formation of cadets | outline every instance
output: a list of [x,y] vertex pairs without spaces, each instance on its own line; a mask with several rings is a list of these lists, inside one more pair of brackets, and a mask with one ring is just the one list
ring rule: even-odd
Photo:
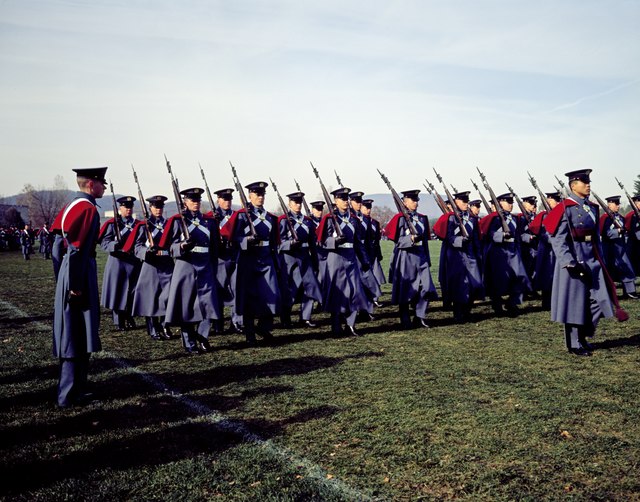
[[[614,281],[620,282],[625,298],[636,298],[635,278],[640,270],[640,196],[629,197],[633,210],[625,216],[619,214],[621,196],[608,197],[605,208],[590,201],[590,170],[567,172],[566,194],[555,191],[544,194],[544,211],[537,212],[538,196],[517,197],[512,191],[496,196],[485,181],[492,199],[470,200],[470,191],[447,191],[448,200],[440,199],[443,213],[431,230],[427,216],[418,212],[420,190],[391,191],[399,211],[384,228],[371,216],[372,200],[343,186],[328,193],[318,176],[325,199],[307,203],[301,190],[287,194],[287,204],[276,191],[284,213],[278,217],[264,209],[269,182],[256,181],[241,187],[234,170],[235,188],[217,189],[212,212],[201,212],[203,193],[212,198],[207,186],[178,190],[174,183],[174,196],[179,194],[182,211],[168,219],[163,215],[166,195],[138,196],[146,218],[136,221],[132,216],[135,196],[117,198],[117,213],[99,229],[95,227],[95,202],[73,223],[71,209],[91,199],[85,190],[58,215],[51,231],[58,235],[54,249],[54,263],[68,275],[57,283],[54,354],[62,361],[82,357],[71,369],[61,366],[59,405],[73,402],[70,396],[81,395],[86,376],[87,354],[99,347],[96,322],[97,298],[81,302],[73,295],[73,259],[94,261],[96,244],[109,254],[104,272],[101,305],[112,310],[114,326],[119,330],[135,329],[135,317],[144,317],[148,335],[156,341],[179,337],[188,353],[210,353],[209,335],[226,330],[224,307],[230,312],[229,329],[244,334],[249,346],[270,342],[276,315],[281,327],[316,326],[312,316],[316,305],[331,316],[331,335],[360,337],[355,321],[373,318],[385,281],[391,284],[391,303],[398,306],[400,329],[428,328],[429,303],[438,298],[428,243],[434,234],[442,241],[439,263],[439,280],[444,308],[450,310],[456,323],[471,321],[473,304],[488,297],[496,315],[516,316],[523,298],[541,295],[543,307],[551,311],[551,319],[564,324],[567,349],[575,355],[591,355],[590,338],[601,317],[629,318],[619,304]],[[104,185],[106,168],[77,170],[79,183]],[[387,275],[382,270],[381,238],[392,240],[394,247]],[[97,294],[97,282],[90,281],[82,287]],[[232,209],[234,194],[239,196],[242,208]],[[519,215],[513,212],[515,198],[522,209]],[[82,315],[68,311],[76,308],[84,309]],[[292,318],[295,309],[299,317],[295,324]],[[479,217],[481,205],[488,215]]]

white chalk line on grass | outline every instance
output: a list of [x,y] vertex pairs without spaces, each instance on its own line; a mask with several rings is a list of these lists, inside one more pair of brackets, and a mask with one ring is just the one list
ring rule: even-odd
[[[211,424],[221,431],[239,436],[247,443],[252,443],[264,449],[270,454],[283,458],[296,467],[302,467],[306,473],[306,477],[314,480],[320,484],[330,488],[347,497],[356,500],[373,500],[369,496],[352,487],[335,477],[327,478],[331,475],[320,466],[288,449],[274,444],[271,440],[263,438],[249,430],[244,424],[230,419],[218,411],[167,386],[162,381],[130,364],[124,359],[115,353],[107,351],[93,354],[98,358],[112,360],[123,372],[136,375],[149,385],[161,393],[179,401],[187,407],[197,413],[199,417],[188,419],[189,423],[199,419]],[[4,309],[17,316],[25,318],[30,316],[18,307],[0,298],[0,308]],[[39,321],[29,323],[43,330],[51,330],[52,326]]]

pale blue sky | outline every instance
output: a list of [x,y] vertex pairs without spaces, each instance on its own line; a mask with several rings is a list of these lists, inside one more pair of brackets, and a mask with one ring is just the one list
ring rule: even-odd
[[586,166],[594,169],[593,187],[602,197],[620,192],[612,177],[617,176],[630,186],[640,170],[640,1],[335,1],[104,1],[0,0],[0,152],[3,171],[2,195],[16,194],[26,182],[50,186],[58,173],[72,186],[72,167],[107,165],[118,193],[135,193],[129,163],[136,165],[145,195],[171,192],[162,154],[168,155],[182,187],[201,185],[198,162],[203,164],[212,190],[232,184],[227,162],[232,159],[244,184],[271,176],[284,194],[294,190],[294,176],[313,198],[320,193],[308,163],[313,160],[327,184],[335,185],[333,170],[337,169],[346,185],[371,193],[387,191],[375,169],[384,171],[398,190],[422,186],[424,175],[431,179],[433,165],[458,189],[468,189],[477,164],[500,193],[506,180],[522,195],[532,193],[525,170],[531,171],[545,190],[550,190],[554,175]]

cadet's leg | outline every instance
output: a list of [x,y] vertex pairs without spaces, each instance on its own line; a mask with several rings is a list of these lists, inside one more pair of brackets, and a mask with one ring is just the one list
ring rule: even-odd
[[407,302],[399,304],[399,314],[401,326],[402,329],[411,329],[410,308],[410,304]]
[[270,340],[274,337],[271,332],[273,328],[273,315],[263,315],[258,320],[256,332],[260,336],[266,340]]
[[416,316],[415,323],[420,327],[430,328],[426,321],[426,317],[428,309],[429,300],[421,296],[418,301],[416,305]]
[[184,348],[187,353],[192,353],[197,350],[196,345],[196,327],[194,323],[185,323],[180,325],[182,339],[182,343]]
[[[309,298],[305,298],[301,305],[300,315],[301,321],[306,322],[309,326],[313,308],[314,300]],[[313,325],[309,327],[314,327]]]
[[243,331],[245,334],[247,344],[251,346],[255,346],[257,344],[255,334],[256,333],[255,328],[255,319],[252,314],[245,313],[243,317],[244,324]]
[[145,316],[145,322],[147,331],[150,337],[155,340],[159,340],[160,338],[155,326],[154,320],[153,318],[149,316]]

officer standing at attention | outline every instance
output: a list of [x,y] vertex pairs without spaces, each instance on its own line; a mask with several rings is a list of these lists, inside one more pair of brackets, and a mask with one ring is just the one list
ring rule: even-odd
[[327,253],[324,278],[322,284],[322,306],[324,310],[331,313],[331,331],[334,336],[339,336],[343,333],[342,328],[342,323],[346,323],[346,330],[349,335],[355,337],[359,336],[355,329],[355,324],[358,311],[366,311],[372,308],[365,295],[361,276],[359,262],[367,262],[366,251],[361,247],[362,238],[361,234],[363,230],[358,221],[349,209],[349,188],[341,187],[330,193],[334,196],[335,209],[323,217],[316,232],[319,243],[323,246]]
[[[503,217],[508,228],[508,232],[504,231],[500,216],[496,210],[480,220],[481,235],[486,244],[485,252],[484,273],[485,289],[491,297],[492,307],[497,314],[504,314],[505,308],[508,315],[515,316],[518,312],[518,305],[522,303],[524,294],[531,290],[530,282],[522,260],[520,245],[520,238],[519,227],[515,218],[511,213],[513,208],[514,196],[509,192],[496,197]],[[503,308],[503,298],[507,294],[508,298]]]
[[79,189],[72,202],[61,211],[59,220],[61,232],[67,246],[67,251],[61,261],[56,287],[54,309],[53,342],[53,355],[60,360],[60,375],[57,393],[57,405],[64,408],[84,402],[91,397],[86,392],[86,388],[90,353],[100,351],[101,345],[98,332],[100,312],[95,251],[100,225],[100,218],[96,206],[96,200],[103,196],[106,184],[105,175],[108,167],[75,169]]
[[[291,311],[294,304],[301,303],[300,314],[300,322],[307,327],[317,327],[311,320],[314,301],[320,302],[322,298],[319,284],[317,279],[318,261],[316,250],[316,226],[311,218],[303,215],[301,211],[304,196],[304,192],[295,192],[287,195],[289,202],[289,212],[285,215],[281,215],[278,219],[280,242],[278,250],[282,284],[285,289],[282,293],[283,298],[281,316],[283,326],[291,327]],[[287,222],[288,217],[295,235],[292,235],[290,226]]]
[[[437,299],[437,291],[430,272],[431,262],[428,244],[430,237],[430,230],[428,218],[424,215],[417,212],[420,190],[407,190],[402,193],[402,200],[417,234],[412,235],[408,224],[402,213],[396,214],[385,227],[384,233],[395,245],[389,271],[389,281],[392,285],[392,303],[399,306],[399,314],[402,329],[409,329],[415,326],[429,328],[426,319],[429,301]],[[415,317],[412,325],[410,309],[415,307]]]
[[[272,341],[273,317],[280,312],[281,302],[276,260],[278,233],[277,217],[264,209],[265,194],[267,182],[258,181],[245,186],[249,193],[248,208],[237,211],[222,231],[222,235],[239,246],[239,250],[236,268],[236,312],[243,317],[243,330],[247,342],[251,347],[256,345],[256,334],[266,341]],[[255,234],[251,233],[253,227]]]
[[33,246],[34,240],[31,234],[30,226],[27,222],[24,227],[19,233],[19,239],[21,247],[24,260],[30,260],[30,255],[33,251]]
[[635,279],[636,275],[627,252],[625,218],[619,213],[621,195],[607,197],[606,200],[609,208],[613,214],[613,219],[606,213],[601,216],[600,221],[600,229],[606,266],[611,275],[613,280],[622,283],[623,293],[623,298],[639,299],[636,294]]
[[159,245],[160,249],[169,249],[176,262],[170,284],[165,321],[168,326],[180,326],[183,346],[187,353],[206,353],[212,350],[208,340],[211,324],[222,317],[219,300],[216,276],[220,238],[218,223],[213,217],[200,213],[201,199],[204,189],[196,187],[183,190],[179,193],[183,196],[184,210],[169,219]]
[[[570,194],[550,212],[543,223],[550,236],[550,240],[556,255],[551,304],[551,320],[564,324],[566,347],[570,353],[580,356],[591,356],[592,347],[586,339],[594,335],[599,319],[603,317],[613,317],[612,298],[616,303],[615,290],[609,291],[607,272],[602,265],[598,218],[598,206],[589,202],[591,168],[566,173],[569,182]],[[626,320],[624,311],[620,309],[615,313],[619,320]]]
[[[132,196],[124,196],[117,199],[119,206],[119,215],[105,222],[101,229],[98,242],[103,250],[109,253],[103,275],[101,302],[104,307],[112,310],[114,324],[118,331],[137,329],[132,314],[133,293],[141,267],[141,263],[133,253],[132,247],[128,252],[123,251],[123,247],[133,231],[134,226],[140,222],[132,217],[134,202],[136,198]],[[119,241],[114,225],[118,225],[120,232],[120,239]]]
[[[232,240],[227,239],[224,235],[223,229],[229,222],[234,213],[232,206],[234,188],[225,188],[216,191],[217,199],[217,207],[214,215],[218,222],[221,235],[221,245],[218,258],[217,278],[219,289],[219,301],[225,306],[230,307],[231,311],[231,330],[241,334],[243,325],[242,316],[237,313],[235,304],[236,292],[236,265],[239,249],[237,243]],[[218,321],[217,331],[220,332],[224,331],[224,317]]]
[[174,267],[174,262],[167,249],[160,249],[159,245],[167,222],[163,215],[165,202],[168,197],[161,195],[156,195],[146,199],[149,203],[149,219],[145,229],[145,222],[138,223],[122,250],[127,251],[133,246],[135,254],[142,263],[141,270],[134,291],[132,311],[134,316],[144,316],[148,334],[153,340],[171,340],[171,333],[165,323],[166,308],[168,299],[170,283]]
[[47,260],[51,258],[52,235],[48,228],[48,224],[45,222],[42,227],[38,233],[38,237],[40,245],[39,252],[44,255],[44,259]]

